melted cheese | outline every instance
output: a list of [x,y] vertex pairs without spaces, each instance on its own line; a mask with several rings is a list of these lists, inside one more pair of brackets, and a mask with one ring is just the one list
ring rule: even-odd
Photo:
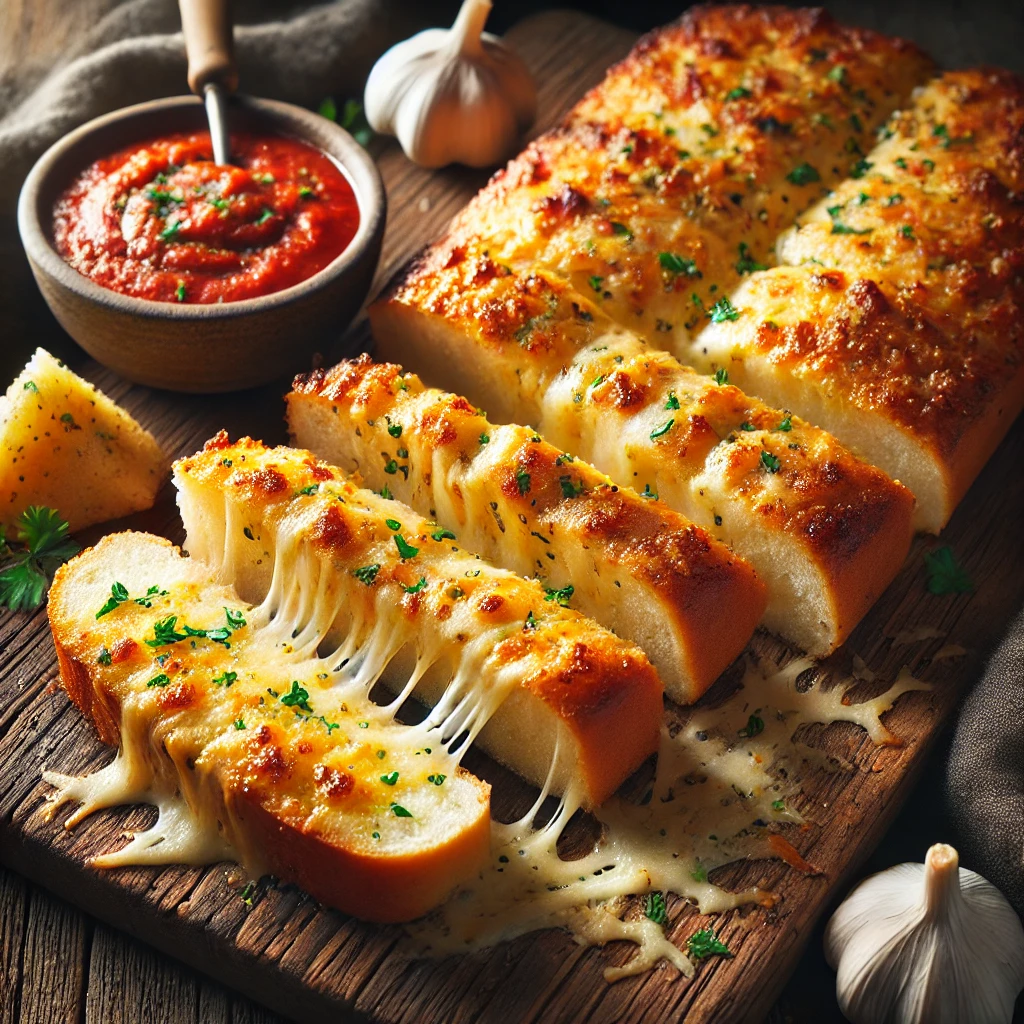
[[687,976],[694,972],[689,960],[651,919],[622,920],[623,897],[657,891],[674,892],[696,903],[701,913],[717,913],[751,901],[771,905],[773,896],[757,887],[735,893],[723,890],[706,878],[713,869],[743,858],[782,856],[799,863],[794,851],[769,833],[764,823],[802,823],[800,814],[786,805],[786,798],[795,794],[802,762],[835,768],[794,736],[803,724],[846,721],[861,725],[876,744],[897,742],[880,718],[903,693],[930,688],[903,669],[891,687],[879,696],[857,704],[845,703],[852,679],[825,689],[819,678],[806,690],[797,683],[818,669],[811,660],[798,657],[781,669],[749,662],[741,686],[720,706],[694,708],[684,723],[667,717],[656,773],[644,803],[633,803],[615,796],[595,813],[602,826],[602,840],[586,856],[570,861],[559,858],[556,841],[578,807],[568,793],[549,822],[537,829],[529,828],[542,800],[518,823],[494,826],[493,858],[488,870],[429,918],[410,926],[410,950],[419,955],[441,955],[479,949],[538,928],[564,926],[584,945],[623,939],[638,944],[637,956],[623,968],[606,971],[608,981],[637,973],[666,958]]

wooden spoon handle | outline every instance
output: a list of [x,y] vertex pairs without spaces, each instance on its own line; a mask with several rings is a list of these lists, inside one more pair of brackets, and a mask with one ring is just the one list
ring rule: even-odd
[[238,75],[233,46],[233,29],[229,0],[179,0],[179,4],[188,62],[188,82],[193,94],[202,95],[207,84],[219,85],[231,93],[237,88]]

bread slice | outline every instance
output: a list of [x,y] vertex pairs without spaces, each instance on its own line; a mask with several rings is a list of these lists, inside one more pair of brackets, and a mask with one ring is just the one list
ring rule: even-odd
[[709,318],[728,313],[723,301],[747,272],[773,262],[773,242],[800,212],[857,168],[883,121],[931,75],[932,62],[908,42],[840,25],[823,12],[769,6],[718,5],[693,8],[680,22],[652,33],[570,112],[562,125],[538,139],[483,189],[453,223],[447,240],[455,247],[477,240],[496,264],[516,270],[545,269],[596,301],[615,321],[679,355]]
[[858,178],[844,182],[778,241],[779,257],[793,265],[755,274],[731,296],[737,319],[708,326],[693,344],[692,360],[710,370],[724,366],[742,387],[796,409],[909,486],[917,498],[916,527],[938,533],[1024,404],[1024,156],[1018,142],[1024,130],[1024,81],[1006,72],[968,71],[946,73],[918,93],[910,106],[892,118]]
[[344,685],[331,663],[282,647],[276,630],[260,623],[259,611],[240,599],[232,587],[211,581],[211,568],[196,558],[186,559],[164,539],[134,532],[109,535],[57,571],[47,606],[64,688],[106,743],[122,747],[111,767],[81,780],[47,776],[63,787],[62,798],[88,801],[73,821],[103,805],[140,801],[159,803],[162,816],[152,834],[140,833],[126,850],[96,860],[101,867],[135,863],[204,862],[234,856],[256,877],[266,872],[297,883],[326,904],[371,921],[405,921],[427,912],[487,861],[490,841],[489,786],[465,772],[441,745],[426,751],[424,730],[398,724],[363,693]]
[[116,404],[40,347],[0,401],[0,525],[11,525],[30,504],[56,508],[74,530],[150,508],[167,473],[167,461],[154,438]]
[[462,397],[424,387],[417,376],[363,357],[297,378],[287,399],[289,431],[294,442],[361,478],[373,490],[388,488],[395,497],[434,519],[468,547],[522,575],[536,577],[545,585],[545,599],[580,610],[646,651],[673,700],[693,703],[742,651],[766,608],[766,591],[748,564],[665,504],[616,485],[589,464],[548,444],[532,428],[494,424]]
[[473,741],[526,778],[589,806],[603,802],[658,746],[662,714],[662,684],[644,653],[572,610],[547,600],[540,584],[496,568],[460,547],[440,528],[402,504],[354,486],[341,471],[296,448],[269,448],[245,438],[233,444],[220,434],[198,455],[178,461],[173,469],[189,552],[281,624],[278,639],[297,650],[329,652],[360,689],[382,680],[402,700],[414,694],[435,708],[429,720],[438,738],[464,747]]
[[549,441],[585,458],[617,482],[648,494],[654,493],[747,559],[769,590],[765,625],[814,655],[828,653],[845,638],[900,568],[909,546],[912,495],[880,471],[861,462],[824,431],[685,367],[614,323],[596,305],[542,271],[506,273],[475,245],[451,249],[445,243],[425,254],[396,289],[370,308],[373,329],[381,357],[420,367],[430,382],[464,393],[499,413],[495,418],[532,423]]

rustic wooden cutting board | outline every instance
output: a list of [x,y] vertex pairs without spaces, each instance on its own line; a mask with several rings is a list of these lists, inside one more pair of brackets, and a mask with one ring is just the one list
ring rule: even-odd
[[[976,582],[975,593],[953,597],[928,595],[922,555],[939,541],[919,538],[903,571],[832,663],[846,671],[856,651],[878,675],[879,693],[905,664],[935,686],[930,694],[907,694],[885,720],[906,745],[878,749],[855,727],[843,724],[811,730],[813,743],[853,764],[852,772],[813,772],[795,804],[811,824],[785,834],[821,873],[804,877],[778,862],[757,861],[721,869],[712,879],[728,889],[760,885],[780,897],[774,909],[744,908],[713,921],[736,957],[704,962],[690,982],[666,966],[609,987],[601,977],[605,965],[626,962],[634,947],[583,950],[559,930],[529,935],[484,955],[411,963],[396,952],[401,929],[367,925],[322,908],[299,890],[261,882],[250,909],[243,902],[230,865],[100,872],[83,865],[90,853],[110,848],[121,831],[145,826],[154,815],[145,807],[98,813],[70,834],[40,815],[49,788],[39,780],[42,767],[75,774],[95,769],[111,758],[60,689],[45,613],[0,616],[0,861],[78,905],[292,1018],[304,1021],[367,1019],[382,1022],[526,1021],[757,1020],[780,990],[828,897],[854,872],[895,816],[934,740],[979,669],[979,660],[1024,600],[1024,477],[1024,423],[1019,423],[984,471],[943,536]],[[128,385],[92,362],[78,368],[146,424],[175,456],[191,452],[221,426],[273,442],[284,441],[281,395],[285,382],[242,395],[190,398]],[[632,35],[580,14],[558,11],[529,18],[509,34],[541,82],[542,129],[551,123],[632,44]],[[433,238],[483,181],[482,174],[457,170],[431,174],[412,168],[393,146],[384,145],[379,156],[391,203],[380,281],[386,280],[419,247]],[[182,537],[169,485],[154,510],[116,525]],[[481,758],[470,765],[494,782],[497,814],[524,803],[527,787]],[[669,910],[676,941],[708,923],[677,899]],[[947,638],[900,646],[890,636],[923,624],[942,630]],[[928,656],[948,641],[968,648],[967,657],[930,664]],[[760,654],[778,658],[783,649],[769,637],[758,634],[752,646]],[[365,324],[356,324],[338,350],[367,344]],[[102,531],[94,529],[80,538],[91,543]]]

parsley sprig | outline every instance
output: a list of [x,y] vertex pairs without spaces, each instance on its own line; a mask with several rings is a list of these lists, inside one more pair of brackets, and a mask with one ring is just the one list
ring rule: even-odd
[[13,611],[32,610],[40,605],[53,574],[59,566],[79,551],[79,546],[68,535],[69,527],[56,510],[43,506],[30,506],[23,511],[16,521],[16,535],[20,548],[16,549],[8,543],[4,530],[0,529],[0,607],[5,605]]

